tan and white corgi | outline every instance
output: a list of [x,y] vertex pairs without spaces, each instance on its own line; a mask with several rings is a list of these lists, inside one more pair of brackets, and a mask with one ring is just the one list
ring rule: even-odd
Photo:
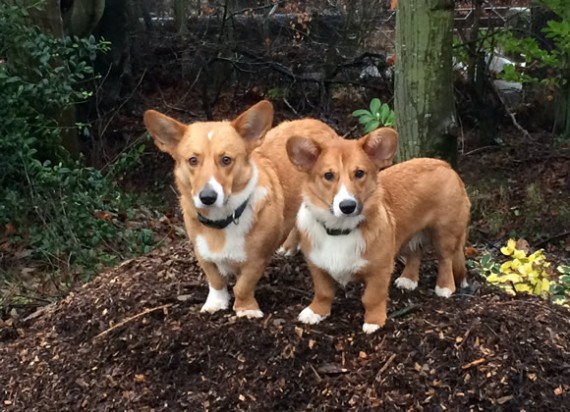
[[305,177],[287,160],[286,141],[292,135],[336,136],[333,130],[319,121],[308,119],[283,123],[269,132],[273,119],[273,107],[269,101],[261,101],[232,121],[200,122],[186,125],[153,110],[145,111],[144,122],[159,149],[171,155],[175,161],[174,173],[187,233],[194,247],[195,255],[208,280],[210,293],[200,311],[212,313],[227,308],[230,300],[227,285],[229,275],[237,275],[237,280],[234,289],[234,309],[238,316],[263,317],[254,295],[255,287],[273,253],[283,242],[294,227],[295,218],[301,199],[299,182]]
[[411,290],[417,286],[422,247],[431,241],[439,258],[436,295],[448,297],[455,291],[455,281],[465,282],[466,273],[463,250],[470,211],[470,204],[461,179],[446,162],[434,159],[415,159],[392,166],[378,173],[380,169],[390,165],[397,146],[398,136],[393,129],[381,128],[357,140],[344,140],[339,138],[322,143],[306,137],[295,137],[289,140],[287,148],[290,159],[299,169],[307,174],[303,191],[303,202],[298,213],[297,226],[301,240],[301,248],[307,260],[314,284],[314,297],[311,304],[300,313],[299,321],[314,325],[329,315],[335,291],[335,281],[343,285],[353,280],[361,280],[366,284],[362,299],[365,310],[363,331],[370,334],[384,325],[387,317],[388,290],[395,257],[400,250],[407,260],[403,274],[396,281],[397,286]]

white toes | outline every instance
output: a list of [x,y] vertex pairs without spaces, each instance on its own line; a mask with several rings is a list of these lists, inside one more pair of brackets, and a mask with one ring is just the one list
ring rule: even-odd
[[375,324],[364,323],[362,328],[363,332],[367,334],[371,334],[377,331],[380,327],[379,325]]
[[460,286],[461,288],[465,288],[469,287],[469,284],[466,278],[464,278],[461,282]]
[[254,318],[262,318],[264,315],[262,311],[260,310],[242,310],[236,312],[237,317],[245,317],[249,319]]
[[306,307],[298,316],[298,320],[303,323],[306,324],[317,324],[319,323],[329,315],[327,315],[323,316],[316,313],[309,307]]
[[395,286],[401,289],[411,290],[415,290],[418,286],[418,282],[410,279],[406,277],[401,276],[395,280]]
[[287,249],[282,246],[277,250],[277,252],[276,253],[281,256],[285,256],[286,257],[295,255],[298,253],[299,249],[298,247],[293,249]]
[[448,288],[441,288],[437,286],[435,288],[435,292],[437,296],[447,298],[451,296],[453,292]]
[[202,307],[200,311],[203,312],[213,313],[222,310],[227,309],[229,305],[230,297],[228,292],[226,288],[218,290],[209,285],[209,293],[205,303]]

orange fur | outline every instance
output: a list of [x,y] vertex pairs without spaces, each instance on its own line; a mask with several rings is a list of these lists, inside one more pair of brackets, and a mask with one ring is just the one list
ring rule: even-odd
[[302,138],[292,138],[287,146],[291,161],[308,175],[303,192],[305,199],[298,214],[297,225],[301,239],[301,248],[308,261],[315,289],[314,301],[298,316],[304,323],[317,323],[330,313],[334,292],[334,279],[341,284],[357,278],[366,284],[362,300],[365,310],[364,332],[370,333],[385,325],[389,284],[395,256],[400,249],[408,261],[399,285],[406,287],[417,281],[421,251],[429,238],[439,257],[439,270],[436,290],[447,296],[455,290],[453,275],[454,271],[458,281],[464,280],[465,274],[463,251],[469,215],[470,204],[461,179],[445,162],[433,159],[415,159],[378,171],[389,164],[396,150],[397,134],[392,129],[380,129],[358,140],[343,140],[339,138],[324,143]]
[[[285,240],[293,228],[296,212],[301,201],[299,181],[304,177],[287,159],[286,142],[292,135],[313,135],[324,138],[337,136],[333,130],[322,123],[310,119],[286,122],[269,131],[273,117],[273,106],[267,101],[262,101],[231,121],[201,122],[185,125],[155,111],[145,111],[144,121],[158,148],[170,154],[175,160],[174,174],[187,233],[194,246],[195,254],[208,280],[210,293],[201,311],[212,312],[226,308],[229,298],[227,291],[228,274],[236,275],[234,311],[240,316],[258,317],[263,315],[254,296],[255,287],[273,253]],[[242,216],[223,229],[206,226],[197,218],[199,214],[210,220],[219,221],[229,217],[244,201],[248,199]],[[212,201],[212,192],[216,200],[210,205],[203,202]]]

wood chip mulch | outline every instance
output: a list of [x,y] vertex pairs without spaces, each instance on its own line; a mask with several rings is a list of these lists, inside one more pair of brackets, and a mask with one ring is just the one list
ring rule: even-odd
[[570,312],[531,296],[508,297],[472,279],[473,289],[446,300],[434,296],[434,264],[428,263],[418,290],[410,294],[391,289],[390,320],[386,327],[371,337],[360,332],[363,316],[360,300],[361,286],[355,285],[339,290],[331,316],[320,325],[308,327],[297,323],[295,317],[310,300],[310,279],[302,257],[274,259],[256,293],[266,316],[260,320],[236,319],[229,310],[211,316],[198,312],[208,290],[186,245],[177,245],[128,262],[102,275],[62,300],[25,318],[0,321],[0,411],[105,411],[109,410],[154,411],[242,410],[261,411],[341,410],[438,411],[451,410],[570,411]]

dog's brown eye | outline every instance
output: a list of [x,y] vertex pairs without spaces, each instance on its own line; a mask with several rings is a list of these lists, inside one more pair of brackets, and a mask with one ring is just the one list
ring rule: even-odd
[[330,181],[334,180],[334,173],[330,172],[325,172],[323,176],[325,180]]
[[354,176],[356,177],[354,178],[360,179],[364,177],[365,173],[363,170],[357,169],[359,170],[356,170]]
[[232,163],[232,159],[231,158],[227,156],[223,156],[221,159],[221,161],[222,165],[227,166],[228,166]]
[[188,161],[191,166],[196,166],[198,163],[198,158],[194,156],[192,157],[190,157]]

